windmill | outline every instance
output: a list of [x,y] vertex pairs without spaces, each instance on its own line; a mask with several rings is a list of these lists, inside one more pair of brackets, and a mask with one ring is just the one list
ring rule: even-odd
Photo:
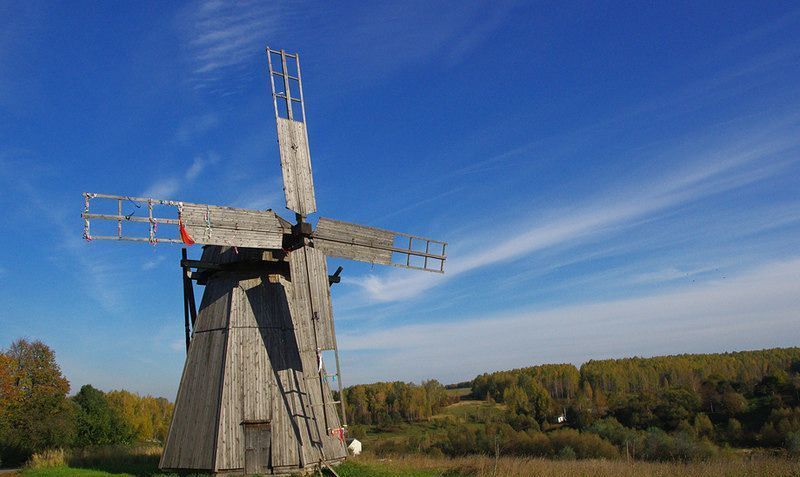
[[[169,433],[159,465],[161,469],[209,473],[284,474],[326,467],[346,458],[346,417],[329,286],[339,281],[340,267],[329,276],[325,256],[444,273],[445,242],[321,217],[314,228],[305,218],[317,211],[309,151],[299,55],[266,48],[286,204],[295,215],[293,224],[271,210],[253,210],[167,200],[91,193],[84,193],[84,237],[88,240],[111,240],[204,245],[200,260],[190,260],[184,247],[181,259],[187,353]],[[328,375],[322,352],[333,350],[336,370]],[[199,311],[194,302],[193,282],[205,286]],[[332,381],[338,386],[338,400],[333,400]],[[107,231],[94,236],[92,224]],[[161,237],[167,229],[174,235]]]

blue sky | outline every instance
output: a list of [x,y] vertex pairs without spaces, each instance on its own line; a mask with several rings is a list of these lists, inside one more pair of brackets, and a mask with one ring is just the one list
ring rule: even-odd
[[329,266],[344,265],[343,281],[332,290],[345,383],[435,378],[448,382],[470,379],[481,372],[549,362],[579,362],[599,358],[794,346],[800,339],[800,10],[789,2],[535,3],[419,2],[320,3],[124,2],[0,3],[0,200],[4,233],[0,237],[0,347],[19,337],[42,339],[54,348],[74,391],[82,384],[174,397],[184,359],[179,246],[82,241],[81,191],[113,193],[284,211],[274,120],[267,85],[265,45],[300,51],[318,205],[321,215],[449,241],[445,276],[331,260]]

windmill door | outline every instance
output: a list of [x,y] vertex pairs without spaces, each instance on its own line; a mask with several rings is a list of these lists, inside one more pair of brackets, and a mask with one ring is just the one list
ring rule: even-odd
[[268,421],[260,422],[244,422],[245,452],[245,474],[249,475],[260,474],[265,474],[270,472],[271,447],[271,427]]

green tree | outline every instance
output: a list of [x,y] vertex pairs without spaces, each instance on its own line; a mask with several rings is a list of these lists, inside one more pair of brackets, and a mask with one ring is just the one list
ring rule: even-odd
[[165,441],[173,410],[173,406],[167,399],[148,396],[143,396],[123,390],[109,392],[105,394],[109,407],[123,421],[125,426],[133,433],[133,440],[140,442],[158,443],[162,445]]
[[1,405],[4,423],[0,427],[0,458],[6,464],[18,464],[28,459],[32,453],[51,448],[71,445],[74,435],[74,409],[66,397],[69,390],[69,383],[62,375],[53,350],[40,341],[31,341],[20,339],[11,344],[9,349],[2,353],[2,385],[8,393],[3,395]]
[[707,415],[703,413],[698,413],[694,418],[694,424],[693,426],[695,434],[700,437],[713,437],[714,427],[710,419]]
[[747,408],[747,399],[740,393],[733,391],[728,391],[723,394],[721,401],[726,413],[730,416],[734,416],[745,412]]
[[77,429],[76,446],[119,444],[128,444],[134,439],[135,432],[109,404],[105,394],[90,385],[84,385],[81,389],[72,399],[78,405],[77,420]]
[[521,383],[523,391],[527,397],[528,403],[528,407],[533,417],[540,422],[544,422],[550,413],[552,402],[551,396],[547,390],[540,384],[533,380],[523,380]]
[[742,438],[742,425],[737,419],[733,418],[729,418],[726,427],[726,432],[725,430],[726,437],[730,443],[735,444],[739,442]]
[[511,412],[515,414],[528,414],[530,410],[528,397],[524,391],[519,386],[513,385],[504,390],[503,395],[503,401]]

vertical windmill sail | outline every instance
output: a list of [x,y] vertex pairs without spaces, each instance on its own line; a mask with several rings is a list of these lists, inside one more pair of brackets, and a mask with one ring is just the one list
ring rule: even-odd
[[278,51],[267,48],[269,71],[277,129],[286,204],[287,208],[303,216],[317,211],[311,166],[300,68],[299,55],[287,53],[283,50]]
[[335,375],[340,396],[339,403],[344,426],[346,423],[342,384],[338,369],[338,351],[335,338],[329,283],[324,254],[309,245],[310,225],[302,223],[304,216],[317,211],[306,125],[306,120],[299,55],[267,48],[270,81],[277,127],[278,140],[286,203],[286,207],[295,212],[299,222],[294,231],[296,235],[300,235],[300,246],[289,252],[290,275],[295,305],[300,316],[307,318],[302,325],[305,338],[304,347],[313,346],[317,360],[317,377],[320,391],[318,408],[315,412],[316,419],[326,423],[328,431],[338,429],[342,437],[344,430],[340,426],[334,403],[330,397],[330,390],[322,357],[322,350],[335,350],[337,370]]

